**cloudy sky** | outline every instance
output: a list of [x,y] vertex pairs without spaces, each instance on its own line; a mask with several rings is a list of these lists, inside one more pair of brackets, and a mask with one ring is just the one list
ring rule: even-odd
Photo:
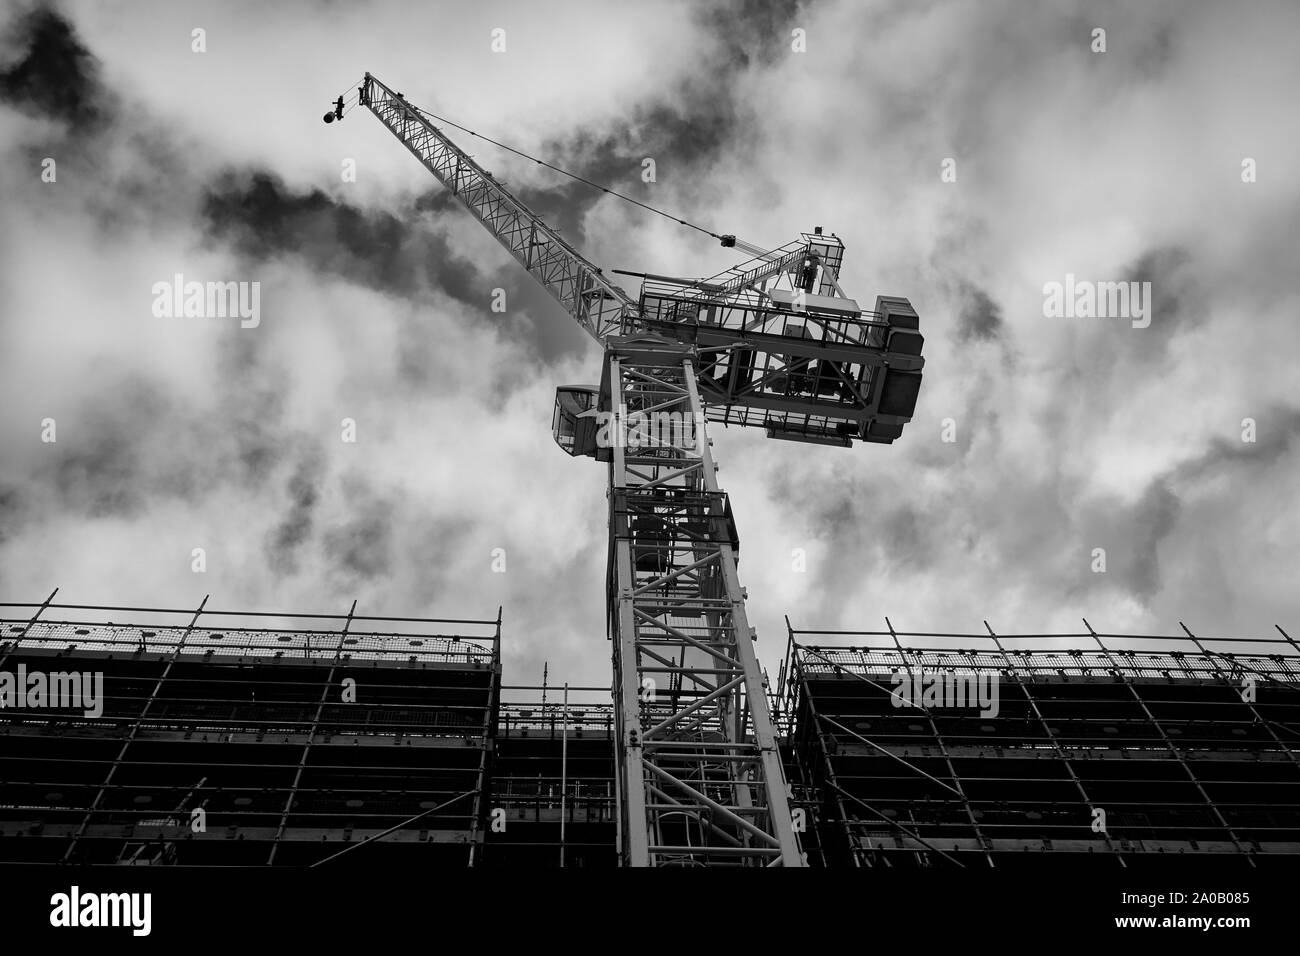
[[[327,127],[320,115],[368,69],[415,103],[720,231],[774,247],[819,224],[847,243],[843,287],[867,305],[880,293],[910,297],[926,332],[926,376],[915,418],[897,444],[844,450],[775,442],[736,429],[716,432],[715,449],[741,530],[741,569],[764,663],[775,671],[787,613],[798,627],[928,630],[1077,631],[1080,616],[1110,632],[1241,634],[1300,630],[1298,466],[1297,119],[1299,6],[1288,2],[497,3],[70,3],[7,5],[0,35],[0,586],[5,601],[40,601],[55,585],[66,602],[210,607],[340,612],[491,618],[504,605],[507,677],[609,681],[604,625],[605,469],[561,454],[548,434],[554,386],[598,379],[600,352],[373,117],[360,110]],[[710,275],[736,262],[710,240],[465,139],[464,145],[602,267]],[[261,282],[261,323],[154,316],[152,287],[179,272],[188,279]],[[1043,285],[1066,278],[1152,283],[1153,319],[1045,318]],[[643,158],[656,159],[657,183],[640,181]],[[357,421],[357,443],[341,441],[341,419]],[[490,311],[495,288],[507,290],[507,313]],[[207,572],[191,571],[193,548],[206,549]],[[494,548],[505,549],[506,573],[491,572]],[[55,419],[57,441],[41,441],[43,419]],[[506,51],[491,51],[493,29],[505,29]]]

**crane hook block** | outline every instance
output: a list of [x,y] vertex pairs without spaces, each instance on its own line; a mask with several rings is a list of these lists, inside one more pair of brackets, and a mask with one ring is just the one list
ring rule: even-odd
[[720,237],[722,247],[730,248],[736,246],[736,235],[727,234]]

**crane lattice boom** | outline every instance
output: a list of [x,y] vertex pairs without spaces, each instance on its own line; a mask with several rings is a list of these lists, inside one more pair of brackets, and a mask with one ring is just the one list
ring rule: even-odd
[[624,291],[607,280],[602,273],[456,145],[399,94],[367,73],[359,99],[466,207],[587,332],[599,341],[628,330],[627,322],[636,314],[636,306]]

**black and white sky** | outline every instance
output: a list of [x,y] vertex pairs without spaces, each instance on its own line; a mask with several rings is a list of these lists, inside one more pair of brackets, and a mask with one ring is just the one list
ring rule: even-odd
[[[1176,633],[1178,622],[1219,637],[1300,628],[1300,561],[1297,237],[1300,6],[1289,2],[538,2],[7,2],[0,32],[0,595],[38,602],[56,585],[66,602],[210,607],[345,613],[486,618],[504,606],[507,677],[604,683],[605,469],[561,454],[549,435],[554,386],[597,379],[600,351],[376,120],[359,110],[329,127],[320,117],[368,69],[415,103],[719,231],[775,247],[820,224],[847,243],[842,286],[867,306],[881,293],[910,297],[926,332],[927,372],[915,418],[897,444],[844,450],[777,442],[737,430],[715,430],[715,452],[741,528],[741,571],[764,665],[776,669],[787,614],[799,627],[980,631],[984,619],[1002,632],[1079,631],[1081,616],[1108,632]],[[463,137],[463,144],[601,266],[682,275],[712,275],[737,261],[713,241]],[[1094,281],[1150,281],[1154,305],[1147,329],[1121,319],[1044,317],[1044,285],[1070,275]],[[154,316],[152,286],[174,277],[261,283],[261,323]],[[341,441],[342,419],[357,421],[357,442]],[[192,571],[193,548],[206,549],[207,571]],[[640,179],[645,157],[656,160],[656,183]],[[506,290],[507,312],[490,310],[496,288]],[[55,419],[57,441],[42,441],[43,420]]]

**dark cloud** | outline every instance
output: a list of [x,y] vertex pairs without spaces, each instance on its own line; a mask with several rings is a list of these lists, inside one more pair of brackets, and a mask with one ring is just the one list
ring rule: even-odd
[[365,210],[334,198],[316,188],[298,192],[287,187],[277,175],[262,171],[224,174],[206,188],[200,212],[208,234],[251,259],[264,260],[278,256],[297,256],[314,271],[334,275],[365,286],[399,296],[418,296],[435,288],[466,304],[482,308],[491,293],[473,263],[458,255],[445,238],[428,229],[417,228],[415,210],[401,217],[386,212]]
[[437,188],[422,194],[413,201],[413,209],[418,212],[431,214],[438,216],[449,214],[453,215],[466,212],[464,206],[460,198],[449,190],[444,188]]
[[284,506],[283,516],[267,538],[265,550],[266,559],[271,572],[279,574],[293,573],[298,567],[298,551],[308,540],[315,524],[315,513],[320,496],[320,484],[323,456],[318,448],[309,446],[303,450],[295,468],[288,480],[285,490],[287,500]]
[[[659,183],[671,182],[676,186],[689,187],[689,177],[733,141],[737,119],[731,100],[711,86],[686,83],[672,101],[632,107],[629,118],[619,120],[612,128],[598,131],[583,129],[546,143],[541,152],[548,161],[590,181],[659,209]],[[556,181],[543,187],[520,187],[519,198],[552,227],[559,229],[570,243],[580,244],[584,235],[582,223],[588,211],[606,195],[603,191],[556,175]],[[655,184],[643,182],[644,159],[655,161]],[[694,218],[687,210],[664,210],[690,220]],[[641,210],[634,215],[652,215]]]
[[[216,398],[222,415],[210,416],[138,373],[108,373],[96,380],[84,399],[58,418],[58,442],[42,446],[42,459],[33,466],[29,480],[36,491],[20,496],[14,488],[6,494],[13,527],[28,507],[53,508],[91,518],[116,517],[137,518],[168,500],[200,505],[220,486],[232,485],[255,495],[268,495],[268,482],[289,460],[296,463],[289,485],[290,508],[271,535],[268,554],[277,564],[291,565],[294,550],[309,529],[317,492],[309,477],[324,459],[305,436],[284,426],[284,381],[266,361],[253,360],[251,347],[243,344],[221,345]],[[235,337],[228,342],[245,344],[249,337]]]
[[1180,246],[1158,246],[1144,251],[1115,275],[1077,275],[1077,279],[1096,282],[1111,281],[1150,283],[1149,289],[1139,285],[1149,326],[1135,329],[1127,318],[1086,319],[1074,320],[1082,333],[1074,350],[1059,371],[1061,391],[1084,399],[1103,387],[1119,394],[1141,386],[1163,370],[1173,353],[1173,344],[1181,337],[1200,328],[1211,319],[1208,303],[1212,301],[1187,249]]
[[825,544],[824,556],[811,567],[810,592],[803,603],[807,608],[838,608],[841,595],[860,595],[878,580],[919,572],[958,548],[969,549],[970,543],[955,539],[939,517],[900,499],[895,484],[858,478],[838,487],[825,489],[812,501],[796,485],[785,490],[793,493],[792,499],[781,493],[773,496],[778,503],[788,499],[808,516],[808,540]]
[[[1081,58],[1100,74],[1137,78],[1144,82],[1156,82],[1177,61],[1177,27],[1188,19],[1177,3],[1164,8],[1159,4],[1148,4],[1141,7],[1131,7],[1111,15],[1099,15],[1095,10],[1083,15],[1068,13],[1060,22],[1060,28],[1053,31],[1056,37],[1063,41],[1070,54]],[[1094,32],[1098,27],[1107,28],[1105,56],[1093,52]],[[1057,18],[1060,14],[1044,6],[1038,16]]]
[[0,100],[30,114],[61,120],[79,127],[96,127],[106,119],[112,108],[112,98],[101,83],[99,61],[81,41],[71,23],[52,9],[42,6],[31,10],[12,21],[5,32],[4,48],[21,50],[18,61],[0,65]]
[[19,487],[0,487],[0,544],[4,543],[13,532],[24,514]]
[[284,418],[289,382],[285,369],[278,365],[252,336],[234,335],[220,340],[216,354],[217,367],[215,400],[223,414],[220,423],[192,423],[203,433],[219,430],[221,434],[210,434],[203,447],[209,455],[212,448],[233,449],[227,461],[216,463],[222,471],[233,470],[233,480],[251,492],[260,493],[300,436],[286,429]]
[[[506,312],[502,313],[488,312],[488,321],[506,340],[527,343],[526,353],[537,363],[544,364],[582,354],[592,346],[592,341],[576,323],[569,320],[552,296],[503,249],[501,254],[475,264],[482,274],[483,297],[473,304],[482,311],[495,288],[505,289]],[[450,234],[459,235],[461,230],[481,231],[483,227],[449,189],[437,188],[414,199],[412,209],[448,225]],[[437,344],[425,336],[402,336],[407,344],[398,358],[400,381],[418,388],[428,387]],[[507,400],[513,389],[494,390],[489,393]],[[544,220],[553,226],[557,220],[543,216]],[[508,385],[513,383],[499,382],[493,385]]]
[[1134,506],[1129,522],[1132,538],[1132,543],[1126,560],[1121,563],[1122,580],[1125,587],[1141,600],[1148,601],[1160,590],[1161,580],[1160,574],[1159,549],[1162,542],[1175,529],[1181,509],[1181,501],[1164,481],[1157,480],[1149,485],[1142,497]]
[[705,5],[700,8],[697,17],[718,39],[727,58],[720,63],[708,64],[715,70],[732,73],[771,62],[778,53],[783,55],[791,50],[791,30],[798,25],[799,3],[795,0],[739,0],[735,2]]
[[[173,424],[173,409],[168,396],[150,382],[134,374],[105,376],[97,383],[101,388],[71,415],[61,416],[55,443],[45,446],[50,453],[36,468],[36,481],[48,493],[53,492],[57,508],[90,517],[135,516],[147,510],[156,495],[184,493],[193,487],[192,472],[193,462],[182,458],[154,461],[153,442]],[[150,422],[150,429],[141,428],[141,422]]]
[[1141,43],[1134,56],[1135,67],[1148,81],[1156,78],[1174,62],[1175,30],[1171,24],[1156,24],[1151,34],[1144,34]]
[[353,579],[358,578],[367,580],[389,572],[393,543],[394,501],[379,495],[365,481],[353,478],[342,482],[348,518],[340,524],[326,529],[323,534],[323,547],[330,567]]
[[[488,259],[473,262],[456,251],[455,238],[464,230],[483,228],[448,190],[434,190],[414,198],[396,214],[360,208],[315,189],[294,190],[266,171],[226,172],[205,187],[200,211],[206,234],[252,260],[262,261],[279,256],[295,258],[316,273],[339,278],[397,297],[421,300],[437,290],[467,307],[468,316],[494,328],[504,339],[528,344],[527,354],[540,363],[573,353],[587,345],[582,334],[556,315],[559,306],[504,250]],[[411,325],[394,360],[398,384],[423,391],[437,384],[431,378],[439,365],[437,337],[430,336],[425,316],[399,320]],[[506,312],[491,312],[494,289],[506,290]],[[486,388],[513,383],[484,383]]]
[[[718,56],[655,92],[652,98],[629,106],[625,115],[608,128],[581,128],[545,143],[542,152],[543,158],[586,179],[658,208],[661,191],[657,184],[672,183],[677,203],[699,196],[694,182],[708,178],[698,174],[716,159],[743,151],[757,125],[737,94],[737,74],[790,51],[791,27],[798,3],[748,1],[702,6],[696,13],[698,24],[717,41]],[[551,186],[519,189],[520,198],[551,225],[561,230],[569,242],[581,243],[585,214],[606,194],[583,183],[560,179]],[[646,157],[655,160],[656,184],[647,184],[641,179]],[[692,221],[700,218],[684,207],[664,210]]]
[[418,509],[406,515],[404,519],[405,531],[400,549],[399,564],[408,569],[413,569],[412,578],[418,582],[421,599],[444,600],[443,585],[453,574],[453,560],[470,552],[481,555],[482,568],[489,568],[491,548],[502,544],[498,541],[484,547],[478,546],[474,536],[483,531],[479,516],[469,513],[440,514]]
[[289,464],[293,469],[287,481],[287,504],[267,537],[266,557],[276,572],[296,568],[297,551],[310,534],[324,462],[317,445],[284,423],[285,377],[243,335],[224,339],[217,349],[218,374],[213,398],[221,414],[212,415],[138,372],[108,372],[90,377],[85,395],[58,417],[58,441],[45,446],[27,475],[15,474],[16,485],[0,490],[0,525],[11,532],[33,516],[53,512],[96,518],[140,519],[169,500],[201,507],[220,488],[233,486],[250,495],[274,499],[269,482]]
[[934,525],[911,504],[904,503],[884,513],[879,523],[879,545],[895,567],[925,567],[934,549],[929,536],[936,530]]
[[1295,447],[1300,436],[1300,408],[1271,407],[1255,418],[1255,441],[1215,437],[1202,454],[1181,463],[1169,472],[1169,478],[1179,480],[1194,480],[1213,475],[1231,467],[1264,468],[1275,463]]
[[957,325],[957,334],[960,341],[987,341],[1001,336],[1004,326],[1001,310],[983,290],[968,284],[965,289],[966,294],[958,316]]
[[1127,282],[1151,282],[1151,327],[1142,332],[1153,332],[1152,338],[1162,343],[1166,347],[1174,335],[1184,333],[1203,325],[1209,318],[1209,312],[1205,305],[1209,298],[1196,280],[1194,263],[1189,251],[1184,247],[1168,246],[1147,250],[1125,269],[1121,278]]

